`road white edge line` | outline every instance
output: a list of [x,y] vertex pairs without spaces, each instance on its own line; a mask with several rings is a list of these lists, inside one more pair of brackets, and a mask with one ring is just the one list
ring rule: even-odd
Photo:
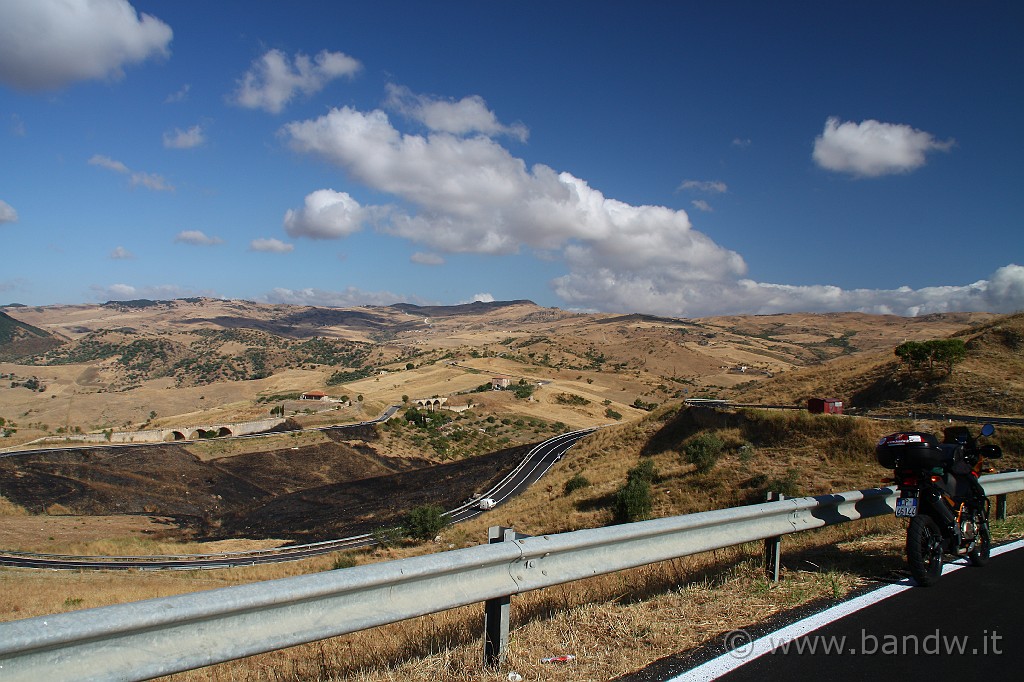
[[[742,645],[732,650],[666,681],[671,682],[708,682],[768,653],[782,642],[795,639],[869,606],[882,601],[915,586],[909,578],[898,583],[886,585],[848,601],[829,608],[752,641],[742,641]],[[1006,552],[1024,548],[1024,539],[992,549],[991,556],[996,556]],[[965,567],[966,563],[958,562],[946,564],[943,568],[943,575]]]

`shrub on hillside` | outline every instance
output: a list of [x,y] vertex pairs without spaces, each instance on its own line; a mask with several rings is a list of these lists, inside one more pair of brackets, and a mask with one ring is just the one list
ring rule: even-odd
[[616,493],[613,505],[614,523],[628,523],[645,520],[650,518],[653,505],[653,497],[650,483],[642,480],[630,480]]
[[349,568],[356,566],[358,562],[354,553],[350,552],[346,552],[335,555],[332,566],[334,570]]
[[783,477],[771,477],[766,474],[757,474],[740,486],[749,489],[744,501],[748,504],[758,504],[766,501],[768,492],[777,493],[788,499],[802,496],[802,491],[798,481],[800,473],[799,469],[795,467],[790,467]]
[[627,474],[627,482],[641,482],[649,484],[653,483],[659,475],[652,459],[648,457],[643,457],[634,468],[630,469]]
[[650,518],[653,506],[652,483],[658,478],[658,472],[652,459],[648,457],[643,457],[636,466],[628,471],[626,484],[616,492],[613,503],[613,517],[615,523],[627,523],[644,520]]
[[388,547],[393,545],[399,541],[405,533],[405,529],[396,525],[391,527],[381,527],[374,530],[371,534],[373,540],[375,544],[381,547]]
[[685,445],[684,452],[686,461],[694,466],[698,473],[705,473],[711,470],[717,462],[724,447],[723,441],[716,435],[712,433],[703,433],[694,437]]
[[590,481],[584,475],[577,473],[565,483],[563,491],[564,495],[569,495],[574,491],[590,486]]

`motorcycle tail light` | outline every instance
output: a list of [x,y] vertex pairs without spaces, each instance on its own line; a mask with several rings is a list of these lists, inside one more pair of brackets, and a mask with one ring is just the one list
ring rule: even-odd
[[929,480],[933,483],[939,483],[942,479],[942,477],[937,475],[931,475]]
[[895,481],[898,485],[903,486],[915,486],[919,483],[916,475],[911,473],[903,473],[898,475]]

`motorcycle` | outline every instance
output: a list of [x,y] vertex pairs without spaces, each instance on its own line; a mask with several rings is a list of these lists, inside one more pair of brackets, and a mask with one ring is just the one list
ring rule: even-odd
[[[988,562],[991,544],[989,521],[990,502],[978,480],[980,474],[989,471],[984,462],[1002,457],[1001,448],[992,444],[980,445],[966,426],[955,426],[944,429],[943,443],[930,433],[902,432],[883,437],[875,447],[878,463],[894,472],[893,478],[885,480],[895,484],[899,492],[895,508],[895,517],[908,519],[906,551],[910,572],[919,586],[931,586],[941,575],[944,555],[967,558],[971,565],[983,566]],[[990,423],[981,429],[981,436],[989,437],[996,431]]]

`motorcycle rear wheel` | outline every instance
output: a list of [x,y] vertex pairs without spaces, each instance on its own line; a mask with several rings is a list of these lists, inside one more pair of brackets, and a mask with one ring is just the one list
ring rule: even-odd
[[926,587],[934,584],[941,575],[942,571],[943,540],[940,530],[934,520],[925,514],[919,514],[911,519],[908,529],[906,550],[909,567],[911,574],[919,586]]

